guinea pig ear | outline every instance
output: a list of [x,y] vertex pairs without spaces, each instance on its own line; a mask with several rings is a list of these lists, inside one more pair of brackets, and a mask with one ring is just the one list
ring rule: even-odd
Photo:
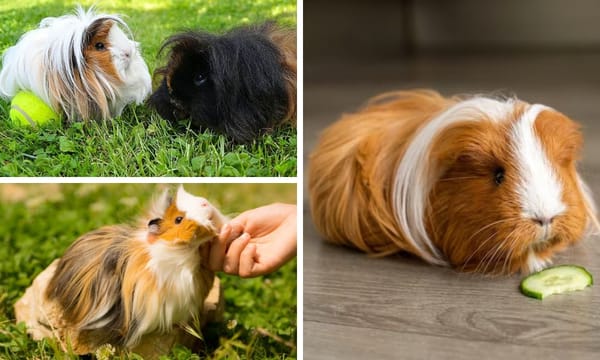
[[160,224],[162,220],[161,218],[155,218],[151,220],[150,220],[148,224],[148,231],[153,234],[158,234],[160,228]]
[[151,244],[155,242],[158,238],[160,230],[160,224],[163,220],[160,218],[154,218],[148,222],[148,230],[147,241]]

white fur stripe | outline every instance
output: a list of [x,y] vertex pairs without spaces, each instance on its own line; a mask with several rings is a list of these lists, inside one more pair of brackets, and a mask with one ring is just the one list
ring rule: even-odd
[[176,200],[176,205],[177,209],[186,213],[186,217],[205,227],[211,227],[212,223],[211,221],[214,210],[213,206],[205,199],[201,197],[197,197],[186,192],[182,185],[180,186],[177,193]]
[[542,105],[536,104],[530,106],[512,128],[511,133],[511,145],[516,158],[519,180],[516,191],[519,198],[523,217],[535,219],[550,219],[564,212],[566,207],[562,200],[562,194],[563,190],[556,173],[545,152],[537,135],[534,130],[534,123],[541,112],[550,109]]
[[513,110],[516,100],[512,99],[501,101],[483,97],[476,97],[458,103],[437,116],[418,131],[408,147],[396,171],[393,192],[393,207],[396,219],[406,240],[418,251],[419,256],[431,263],[441,265],[448,265],[447,261],[443,255],[433,243],[426,230],[424,219],[429,194],[436,180],[434,169],[436,165],[431,163],[429,157],[431,142],[446,128],[452,124],[465,121],[482,121],[486,119],[497,122],[506,120]]

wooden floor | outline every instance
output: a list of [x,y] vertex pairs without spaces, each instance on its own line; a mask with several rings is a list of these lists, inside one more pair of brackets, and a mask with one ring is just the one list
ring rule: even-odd
[[[524,297],[517,289],[522,276],[494,278],[460,274],[448,269],[429,266],[415,259],[404,256],[374,259],[352,250],[324,243],[313,226],[308,205],[305,174],[304,256],[304,359],[600,359],[600,283],[581,292],[551,297],[541,301]],[[304,122],[305,160],[315,144],[319,132],[345,111],[356,109],[368,97],[387,90],[421,87],[434,88],[447,95],[458,93],[486,93],[499,90],[512,93],[525,100],[550,105],[582,123],[586,142],[582,174],[600,200],[600,55],[571,54],[503,57],[495,56],[432,58],[404,62],[394,61],[357,65],[305,65],[306,77],[304,89]],[[593,236],[555,258],[555,263],[572,263],[585,266],[600,281],[600,237]]]

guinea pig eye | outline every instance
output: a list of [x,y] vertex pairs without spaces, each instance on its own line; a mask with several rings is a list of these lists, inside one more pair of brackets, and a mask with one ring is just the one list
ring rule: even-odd
[[105,50],[105,46],[104,43],[100,42],[97,42],[95,45],[95,49],[99,51]]
[[207,78],[202,74],[198,74],[194,77],[193,81],[195,86],[200,86],[206,82]]
[[494,180],[497,186],[503,183],[505,176],[505,169],[501,167],[499,167],[494,170]]
[[180,224],[182,222],[183,218],[182,216],[178,216],[175,220],[175,224]]

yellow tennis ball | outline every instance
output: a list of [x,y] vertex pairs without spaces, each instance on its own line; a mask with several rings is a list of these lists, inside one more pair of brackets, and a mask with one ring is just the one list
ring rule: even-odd
[[60,116],[55,112],[45,103],[35,95],[28,91],[20,91],[12,100],[9,114],[13,123],[25,126],[29,125],[31,126],[42,125],[52,121],[60,121]]

